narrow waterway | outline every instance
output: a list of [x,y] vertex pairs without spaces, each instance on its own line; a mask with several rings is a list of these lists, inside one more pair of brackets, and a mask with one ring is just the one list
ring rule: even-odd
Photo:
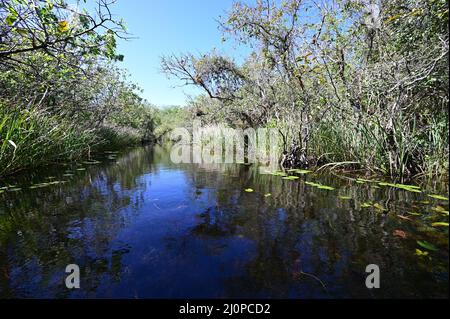
[[[0,297],[61,298],[371,298],[448,297],[448,206],[447,200],[428,196],[436,193],[447,197],[448,187],[445,182],[419,186],[421,191],[413,191],[371,181],[358,181],[329,174],[297,174],[298,179],[286,179],[281,176],[260,173],[255,165],[236,164],[204,165],[171,163],[168,150],[161,147],[148,147],[129,150],[121,154],[108,153],[94,161],[47,169],[0,182]],[[67,264],[78,264],[81,271],[81,289],[70,290],[64,285]],[[378,265],[381,273],[380,289],[366,288],[366,267],[369,263]]]

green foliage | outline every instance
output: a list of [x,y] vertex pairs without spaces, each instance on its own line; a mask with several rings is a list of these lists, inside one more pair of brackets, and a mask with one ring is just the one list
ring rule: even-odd
[[[221,27],[225,35],[253,50],[241,66],[224,57],[220,59],[214,51],[199,58],[190,54],[162,58],[163,71],[204,90],[206,94],[193,101],[189,108],[192,114],[209,124],[223,122],[232,127],[266,127],[277,128],[283,141],[283,150],[288,153],[287,167],[307,165],[305,159],[310,158],[309,163],[350,163],[375,172],[400,177],[448,174],[449,157],[448,76],[448,3],[444,0],[399,0],[371,3],[356,0],[331,2],[321,9],[312,1],[289,0],[280,2],[271,0],[252,3],[236,1],[227,16],[221,19]],[[204,61],[199,68],[198,61]]]
[[16,109],[0,104],[0,176],[6,174],[10,174],[26,168],[34,167],[63,160],[77,160],[84,156],[90,151],[90,147],[95,143],[95,136],[94,132],[87,130],[80,130],[75,124],[65,121],[63,121],[59,118],[49,116],[37,110],[22,110]]
[[17,0],[10,1],[0,0],[0,19],[6,21],[0,32],[0,158],[0,175],[10,174],[26,168],[31,168],[59,161],[69,161],[79,159],[103,148],[117,148],[154,140],[154,108],[139,96],[140,90],[135,84],[129,82],[126,73],[113,62],[122,58],[116,53],[116,39],[124,34],[123,24],[113,20],[108,1],[99,0],[97,12],[90,12],[79,8],[76,12],[63,1],[51,0],[34,2]]

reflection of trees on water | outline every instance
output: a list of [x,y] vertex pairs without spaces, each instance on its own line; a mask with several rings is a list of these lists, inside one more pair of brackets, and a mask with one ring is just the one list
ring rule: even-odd
[[[65,266],[71,263],[77,263],[82,271],[84,289],[95,294],[96,289],[105,276],[109,276],[111,281],[118,281],[122,270],[121,259],[130,249],[125,243],[119,247],[112,247],[111,243],[119,231],[133,220],[143,202],[143,194],[149,186],[147,181],[136,178],[153,170],[153,150],[140,148],[118,157],[117,161],[105,166],[88,168],[87,172],[82,172],[75,182],[54,187],[21,192],[13,196],[8,196],[0,205],[0,297],[26,297],[29,291],[46,291],[44,287],[52,287],[41,297],[67,297],[68,290],[63,286],[65,275]],[[64,172],[55,172],[62,180]]]
[[[280,178],[253,174],[256,169],[243,165],[219,169],[215,167],[210,170],[190,170],[194,190],[215,189],[216,206],[210,207],[200,214],[201,222],[191,230],[191,236],[209,238],[242,236],[256,243],[255,258],[247,263],[245,275],[228,279],[226,283],[230,296],[305,297],[319,297],[345,296],[349,297],[392,296],[420,296],[425,292],[440,295],[449,294],[446,285],[440,285],[441,291],[434,289],[438,273],[448,271],[448,262],[420,262],[415,255],[415,239],[404,240],[392,235],[397,227],[406,228],[396,217],[399,207],[414,203],[414,194],[396,191],[389,188],[379,189],[364,185],[359,187],[325,178],[321,182],[327,185],[340,186],[342,194],[354,198],[348,201],[338,200],[337,192],[329,192],[312,188],[301,182],[284,181]],[[383,272],[384,291],[369,291],[365,286],[365,267],[372,263],[379,265]],[[361,203],[367,201],[377,202],[391,210],[385,214],[377,210],[360,208]],[[243,190],[251,186],[256,192],[248,194]],[[408,233],[414,234],[414,228],[407,228]],[[326,292],[320,281],[327,285]],[[415,278],[422,276],[419,284]],[[263,197],[267,193],[272,193],[270,197]]]
[[[151,188],[149,174],[165,176],[165,171],[179,171],[186,176],[188,185],[183,185],[181,198],[170,198],[184,204],[179,207],[158,204],[164,208],[157,210],[160,217],[168,223],[177,222],[179,226],[167,225],[167,237],[161,240],[167,245],[158,253],[164,261],[157,259],[154,263],[161,262],[161,276],[184,271],[176,266],[209,257],[233,268],[223,280],[224,287],[218,287],[228,297],[320,297],[421,296],[448,296],[448,289],[443,283],[448,282],[448,235],[419,232],[420,226],[397,218],[417,202],[416,194],[385,188],[376,189],[369,184],[359,185],[332,177],[307,175],[296,181],[287,181],[275,176],[260,175],[255,165],[210,164],[206,165],[174,164],[170,161],[170,154],[161,148],[140,148],[118,157],[109,164],[96,167],[88,167],[87,171],[77,173],[76,181],[59,186],[10,194],[0,204],[0,297],[69,297],[63,283],[65,265],[76,262],[82,270],[83,291],[71,297],[108,296],[112,283],[122,283],[125,271],[124,257],[139,249],[118,240],[118,233],[132,224],[140,213],[149,211],[144,194]],[[372,262],[381,267],[383,290],[370,292],[365,287],[365,266]],[[431,260],[415,257],[416,239],[427,239],[434,236],[430,242],[438,243],[442,251]],[[232,260],[239,265],[229,264],[230,258],[220,255],[236,253],[230,245],[241,241],[244,245],[241,254]],[[305,184],[304,179],[336,187],[335,191],[318,190]],[[361,208],[361,202],[375,202],[389,209],[387,215],[372,208]],[[395,229],[402,229],[410,235],[406,240],[391,235]],[[58,179],[64,179],[63,172],[48,172]],[[353,197],[351,200],[340,200],[337,195]],[[246,188],[254,188],[254,193],[245,193]],[[196,278],[200,274],[185,274]],[[200,259],[191,258],[198,253]],[[322,286],[321,280],[326,286],[326,292]],[[168,282],[173,278],[162,278]],[[148,254],[145,246],[142,251]]]

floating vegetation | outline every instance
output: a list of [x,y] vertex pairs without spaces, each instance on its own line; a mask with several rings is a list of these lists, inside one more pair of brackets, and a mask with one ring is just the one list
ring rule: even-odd
[[102,163],[99,161],[93,160],[91,161],[86,161],[82,162],[83,164],[90,165],[97,165]]
[[300,178],[297,176],[285,176],[287,177],[283,177],[283,179],[288,180],[295,180]]
[[276,176],[280,176],[284,177],[288,175],[284,172],[282,171],[275,171],[277,172],[272,172],[271,175]]
[[416,216],[422,216],[423,214],[415,212],[405,212],[409,215]]
[[417,241],[417,244],[423,248],[433,251],[437,251],[438,249],[437,247],[430,243],[426,241]]
[[254,192],[254,190],[250,188],[248,188],[244,190],[245,192],[250,193]]
[[423,201],[419,201],[418,203],[426,205],[430,204],[430,201],[426,200],[421,200]]
[[428,256],[429,253],[427,252],[425,252],[419,249],[416,249],[415,255],[420,256]]
[[340,199],[345,200],[349,200],[353,198],[349,196],[348,196],[338,196]]
[[63,184],[67,182],[65,181],[52,181],[54,182],[41,183],[35,184],[29,187],[29,189],[34,189],[43,188],[55,185]]
[[306,185],[309,185],[315,187],[319,189],[328,190],[334,190],[336,189],[330,186],[323,185],[319,183],[309,182],[305,182]]
[[449,223],[447,222],[436,222],[431,224],[433,225],[431,226],[436,227],[449,227]]
[[413,185],[400,184],[396,184],[384,182],[379,182],[378,185],[383,186],[387,186],[396,188],[404,190],[411,192],[422,193],[420,187]]
[[372,206],[375,208],[381,211],[387,211],[387,209],[386,209],[381,205],[377,203],[376,203]]
[[335,190],[335,188],[329,186],[323,185],[321,185],[316,187],[319,189],[328,190]]
[[361,204],[361,208],[367,208],[372,207],[372,204],[368,202],[365,202]]
[[434,194],[431,194],[427,196],[435,199],[437,199],[446,201],[450,200],[448,198],[443,196]]
[[360,177],[355,180],[358,181],[370,183],[379,183],[381,182],[377,180],[373,180],[365,179]]
[[320,186],[321,184],[316,183],[312,182],[305,182],[306,185],[308,185],[316,187]]
[[273,195],[270,193],[268,193],[263,196],[265,197],[268,198],[266,197],[270,197]]
[[432,208],[432,210],[436,212],[441,213],[448,215],[449,213],[449,211],[443,207],[439,205],[437,206]]

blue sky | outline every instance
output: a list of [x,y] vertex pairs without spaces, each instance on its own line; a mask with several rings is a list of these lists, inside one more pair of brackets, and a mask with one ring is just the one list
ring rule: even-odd
[[222,34],[218,27],[217,19],[231,8],[233,0],[118,0],[112,9],[115,15],[125,20],[129,32],[136,38],[129,41],[119,41],[118,52],[125,55],[125,60],[119,65],[128,70],[131,75],[131,79],[144,89],[143,97],[153,104],[160,106],[175,105],[184,105],[187,99],[186,94],[195,95],[201,93],[198,89],[190,87],[180,87],[181,83],[175,80],[169,80],[160,71],[160,56],[171,54],[179,54],[184,52],[201,53],[207,52],[215,48],[221,53],[241,60],[246,54],[246,49],[237,47],[231,42],[221,43]]

